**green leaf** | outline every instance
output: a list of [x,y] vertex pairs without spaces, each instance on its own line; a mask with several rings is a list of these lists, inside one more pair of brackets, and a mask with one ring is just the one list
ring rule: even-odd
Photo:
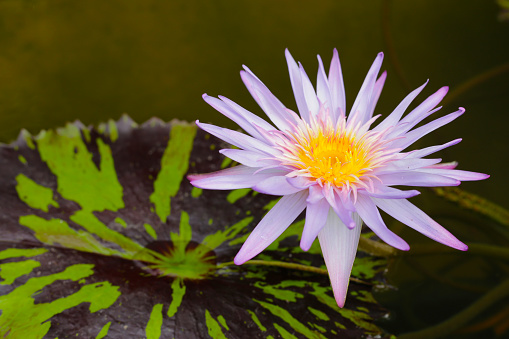
[[[244,240],[267,211],[264,207],[274,203],[273,198],[245,190],[231,192],[198,190],[192,187],[184,176],[188,173],[204,173],[220,169],[225,160],[210,146],[227,147],[218,140],[196,129],[196,125],[178,122],[166,123],[153,119],[138,127],[128,116],[116,122],[111,121],[96,128],[86,128],[79,122],[32,136],[24,131],[14,144],[0,146],[0,167],[4,171],[0,181],[0,229],[2,236],[0,247],[0,337],[26,338],[123,338],[136,337],[159,338],[312,338],[353,337],[385,335],[373,322],[387,313],[371,296],[371,285],[385,266],[383,259],[360,256],[354,266],[353,275],[367,283],[351,282],[346,307],[339,310],[334,300],[327,275],[266,265],[229,265]],[[309,252],[302,252],[298,246],[303,223],[300,219],[256,259],[324,267],[319,246],[315,243]]]

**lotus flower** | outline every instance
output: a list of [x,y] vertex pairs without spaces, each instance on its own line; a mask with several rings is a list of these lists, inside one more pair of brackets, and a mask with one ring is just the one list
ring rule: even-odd
[[306,218],[299,246],[306,251],[318,237],[337,303],[340,307],[344,306],[351,271],[356,252],[363,222],[381,239],[399,250],[409,250],[409,245],[400,237],[388,229],[381,217],[379,209],[433,240],[462,251],[468,247],[407,199],[419,194],[418,190],[399,190],[398,186],[419,186],[423,187],[456,186],[462,181],[487,179],[488,175],[454,169],[457,163],[441,163],[441,159],[426,157],[445,148],[460,143],[460,138],[447,143],[415,150],[408,150],[417,140],[436,129],[452,121],[464,113],[463,108],[417,127],[420,122],[441,108],[437,106],[449,90],[444,86],[403,117],[408,107],[425,86],[427,82],[406,96],[390,115],[375,124],[380,115],[372,116],[386,78],[386,71],[377,78],[383,59],[383,53],[378,53],[347,116],[346,112],[345,91],[338,52],[334,50],[328,76],[319,55],[316,91],[301,64],[297,63],[286,49],[290,80],[300,115],[285,107],[246,66],[241,73],[241,78],[253,97],[274,125],[243,108],[225,97],[214,98],[204,94],[204,101],[238,124],[247,134],[197,121],[198,126],[209,133],[237,147],[237,149],[224,149],[219,152],[241,164],[214,173],[189,175],[192,185],[205,189],[227,190],[247,188],[263,193],[282,197],[254,229],[233,261],[239,265],[253,258],[279,237],[292,222],[306,209]]

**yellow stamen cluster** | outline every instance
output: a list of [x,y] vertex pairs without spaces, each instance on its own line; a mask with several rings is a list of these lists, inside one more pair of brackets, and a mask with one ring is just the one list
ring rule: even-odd
[[312,178],[319,179],[325,184],[327,182],[332,185],[339,186],[355,182],[369,170],[370,166],[368,154],[363,147],[363,143],[356,141],[354,137],[344,134],[337,134],[332,131],[320,132],[308,139],[302,139],[298,140],[298,146],[300,150],[297,156],[300,161],[294,165],[299,168],[307,170]]

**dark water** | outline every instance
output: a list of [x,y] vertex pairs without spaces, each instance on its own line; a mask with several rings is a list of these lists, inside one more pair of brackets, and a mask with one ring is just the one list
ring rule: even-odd
[[[500,8],[494,0],[342,1],[256,1],[85,1],[1,0],[0,5],[0,142],[10,142],[23,127],[33,133],[78,119],[87,124],[94,124],[127,113],[139,123],[155,115],[163,119],[201,120],[230,127],[234,125],[202,101],[201,94],[224,95],[255,112],[262,114],[242,84],[238,72],[242,64],[247,64],[288,107],[295,109],[283,51],[287,46],[296,59],[302,62],[312,79],[317,68],[316,54],[320,54],[328,64],[334,47],[339,49],[346,84],[347,104],[351,104],[370,65],[379,50],[386,52],[384,67],[390,74],[376,112],[389,113],[409,91],[430,78],[429,86],[418,99],[423,99],[443,85],[451,85],[451,92],[482,73],[509,62],[509,23],[498,20]],[[509,182],[506,178],[509,161],[509,86],[509,73],[506,69],[447,100],[441,115],[465,106],[467,113],[458,120],[427,137],[424,144],[438,144],[463,136],[463,143],[441,153],[445,161],[458,160],[461,168],[489,173],[493,176],[485,182],[468,183],[461,187],[506,207]],[[480,256],[422,256],[414,260],[440,275],[453,274],[450,279],[466,283],[473,290],[454,288],[415,270],[415,263],[397,259],[391,267],[390,278],[402,288],[399,294],[381,293],[379,298],[395,309],[395,321],[386,325],[396,333],[413,330],[439,322],[467,306],[509,275],[507,260],[487,260]],[[500,226],[488,219],[458,208],[429,192],[420,198],[420,206],[466,241],[478,241],[507,247],[509,242],[492,229]],[[405,229],[404,235],[412,243],[430,243]],[[493,315],[503,309],[494,307]]]

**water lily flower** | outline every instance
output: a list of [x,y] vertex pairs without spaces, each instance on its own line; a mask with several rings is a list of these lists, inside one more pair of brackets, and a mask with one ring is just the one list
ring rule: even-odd
[[345,93],[339,57],[335,48],[328,75],[318,55],[319,66],[315,90],[302,65],[296,63],[287,49],[286,54],[291,83],[300,115],[285,107],[246,66],[241,73],[241,78],[253,97],[274,125],[243,108],[225,97],[214,98],[204,94],[204,101],[238,124],[248,134],[195,121],[201,129],[237,147],[237,149],[224,149],[219,152],[241,164],[214,173],[189,175],[192,185],[205,189],[227,190],[247,188],[263,193],[282,197],[254,229],[233,261],[239,265],[256,256],[281,235],[290,224],[306,209],[306,217],[300,244],[301,248],[306,251],[318,237],[337,303],[343,308],[363,222],[383,241],[400,250],[409,250],[409,245],[399,236],[387,228],[381,217],[379,209],[433,240],[462,251],[468,247],[407,199],[419,194],[418,190],[400,190],[394,186],[420,186],[424,187],[457,186],[459,182],[486,179],[488,175],[455,169],[457,163],[441,163],[441,159],[425,157],[459,142],[459,138],[443,144],[415,150],[407,149],[423,136],[452,121],[464,113],[464,108],[417,127],[420,122],[441,108],[436,107],[448,91],[448,87],[442,87],[403,117],[410,104],[423,89],[427,82],[406,96],[394,111],[373,127],[380,115],[372,116],[386,79],[386,71],[378,77],[384,54],[378,53],[347,116]]

